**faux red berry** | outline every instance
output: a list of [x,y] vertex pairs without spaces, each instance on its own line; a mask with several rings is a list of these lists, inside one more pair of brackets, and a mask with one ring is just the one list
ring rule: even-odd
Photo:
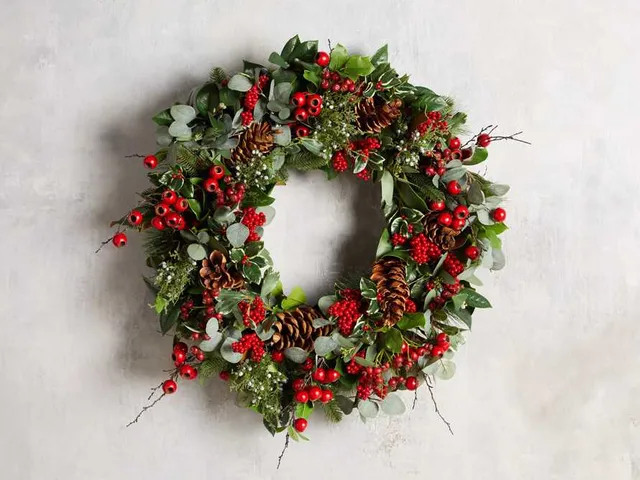
[[305,383],[303,378],[298,378],[294,380],[293,379],[292,386],[293,390],[297,392],[300,391],[304,390]]
[[305,137],[309,135],[311,130],[307,127],[303,125],[297,125],[294,130],[296,137]]
[[175,203],[178,198],[178,196],[176,192],[172,190],[168,189],[163,192],[161,196],[163,204],[171,205]]
[[443,332],[440,332],[436,337],[436,342],[437,344],[441,344],[445,342],[448,342],[449,338],[447,334]]
[[322,394],[322,389],[317,386],[313,386],[309,388],[308,393],[308,399],[313,402],[321,398]]
[[313,107],[320,107],[322,104],[323,100],[321,96],[317,94],[310,94],[307,99],[307,102],[308,106]]
[[319,51],[316,56],[315,60],[317,65],[321,67],[325,67],[329,65],[330,61],[330,56],[327,52],[321,51]]
[[440,345],[437,345],[433,347],[431,351],[431,355],[434,357],[440,357],[445,353],[445,349]]
[[174,212],[169,212],[169,213],[165,215],[164,220],[167,226],[171,228],[178,228],[181,222],[182,218],[180,215]]
[[468,246],[464,251],[465,256],[471,260],[475,260],[479,257],[480,253],[480,250],[475,246]]
[[453,216],[448,212],[441,212],[443,213],[439,214],[437,219],[439,224],[443,225],[444,226],[450,226],[453,220]]
[[169,213],[170,209],[169,205],[163,203],[159,203],[161,204],[156,205],[154,209],[157,216],[163,217]]
[[137,226],[141,224],[143,220],[143,216],[141,212],[138,210],[133,210],[129,213],[128,218],[128,222],[133,226]]
[[321,401],[322,403],[326,403],[330,402],[333,398],[333,392],[330,390],[322,390]]
[[312,374],[312,378],[316,381],[322,383],[325,381],[326,377],[326,371],[321,368],[317,368]]
[[497,208],[493,211],[492,216],[493,220],[497,222],[503,222],[506,218],[506,211],[501,208]]
[[173,347],[173,351],[176,352],[181,352],[186,354],[188,350],[188,347],[186,343],[182,342],[177,342]]
[[466,220],[458,218],[454,218],[451,224],[451,228],[452,228],[455,230],[461,230],[464,226],[466,222]]
[[271,354],[271,356],[273,361],[277,363],[281,363],[284,359],[284,353],[280,351],[276,351]]
[[212,193],[216,192],[219,188],[218,184],[218,180],[213,178],[208,178],[204,180],[203,185],[204,190],[208,192],[208,193]]
[[197,370],[191,366],[189,365],[182,365],[184,366],[180,367],[179,372],[180,376],[188,380],[192,380],[196,378],[197,376]]
[[165,394],[172,394],[176,392],[177,390],[177,385],[175,381],[170,379],[165,381],[162,385],[162,389]]
[[302,366],[302,370],[305,371],[309,371],[313,369],[314,364],[312,359],[311,358],[307,358],[303,364]]
[[152,227],[160,231],[165,229],[165,225],[163,220],[160,216],[156,216],[152,218],[151,222],[150,222]]
[[460,185],[457,181],[453,180],[447,183],[447,192],[452,195],[456,195],[460,194],[462,190]]
[[305,431],[308,425],[308,421],[303,418],[299,418],[294,421],[294,427],[296,431],[301,433]]
[[331,85],[329,80],[327,79],[323,79],[320,83],[320,88],[325,90],[329,89]]
[[185,211],[189,208],[189,203],[187,199],[183,198],[178,198],[176,202],[173,207],[177,212],[181,213]]
[[326,375],[325,379],[327,383],[333,383],[337,381],[341,376],[341,375],[337,370],[333,369],[330,369],[326,371]]
[[430,210],[435,211],[440,211],[444,210],[446,206],[444,201],[431,201],[429,205]]
[[458,205],[454,210],[453,215],[454,213],[454,217],[465,220],[464,219],[468,218],[469,214],[469,211],[467,207],[463,205]]
[[230,377],[230,372],[227,371],[223,371],[219,373],[219,378],[224,381],[228,381]]
[[242,125],[245,126],[250,125],[253,120],[253,115],[252,111],[246,110],[245,110],[241,113],[240,118],[241,116]]
[[307,102],[307,94],[304,92],[296,92],[292,95],[291,100],[291,102],[294,106],[299,107],[303,107]]
[[158,166],[158,161],[157,157],[153,155],[149,155],[144,158],[143,163],[146,168],[150,169],[154,169]]
[[334,92],[338,92],[342,89],[341,88],[340,84],[336,83],[331,87],[331,90]]
[[301,122],[305,122],[306,121],[308,117],[308,113],[306,109],[302,108],[297,108],[294,112],[294,117],[297,121]]
[[307,107],[307,111],[308,115],[314,117],[318,116],[321,113],[322,109],[321,107],[308,106],[310,107]]
[[488,147],[491,142],[491,138],[489,134],[483,133],[478,136],[477,141],[478,146],[485,148]]
[[183,365],[186,360],[186,353],[184,352],[178,351],[174,351],[172,355],[172,358],[176,367]]
[[125,233],[121,232],[114,235],[112,241],[113,245],[118,248],[124,247],[127,243],[127,237]]
[[460,138],[454,137],[450,139],[448,144],[450,149],[453,150],[457,150],[460,148],[461,144],[461,143],[459,139]]
[[406,378],[405,385],[407,389],[412,391],[417,389],[418,387],[418,381],[416,377],[415,376],[411,376]]
[[306,390],[297,391],[294,397],[296,402],[301,403],[306,403],[309,399],[309,395],[307,391]]
[[224,177],[225,174],[224,169],[221,165],[215,165],[210,168],[209,173],[210,178],[214,179],[215,180],[219,180]]

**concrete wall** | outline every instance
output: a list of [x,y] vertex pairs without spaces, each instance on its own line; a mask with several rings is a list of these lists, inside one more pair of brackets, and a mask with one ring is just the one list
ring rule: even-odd
[[[640,479],[639,232],[639,175],[637,147],[640,71],[638,59],[640,4],[636,0],[440,1],[245,1],[2,0],[0,23],[0,257],[0,456],[3,479],[267,479],[438,478],[442,480],[527,479]],[[394,66],[413,75],[414,81],[455,97],[469,114],[472,129],[498,122],[505,133],[521,129],[535,145],[495,144],[488,165],[490,178],[512,184],[506,245],[508,268],[497,274],[484,276],[484,291],[496,308],[478,313],[470,340],[459,356],[457,377],[437,386],[436,395],[456,434],[452,437],[436,417],[426,391],[421,393],[415,412],[362,425],[356,417],[334,427],[318,417],[308,428],[312,443],[292,445],[279,472],[274,469],[284,438],[271,439],[253,413],[236,408],[221,382],[185,385],[132,428],[124,429],[168,366],[169,339],[159,337],[141,277],[143,259],[138,239],[122,251],[92,252],[110,232],[106,223],[126,210],[145,183],[144,171],[125,154],[149,152],[154,146],[150,116],[203,80],[212,65],[237,68],[242,57],[262,61],[296,31],[306,38],[330,39],[367,53],[388,41]],[[370,204],[378,194],[348,182],[330,184],[311,175],[296,178],[278,194],[278,219],[266,238],[288,286],[297,283],[319,296],[337,272],[363,263],[359,248],[372,250],[377,219]]]

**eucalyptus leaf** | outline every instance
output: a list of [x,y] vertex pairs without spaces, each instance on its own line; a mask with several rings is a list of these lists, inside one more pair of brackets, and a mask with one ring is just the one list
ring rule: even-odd
[[301,364],[306,360],[308,356],[308,352],[298,347],[291,347],[284,350],[284,354],[286,358],[295,363]]
[[175,121],[169,126],[168,133],[172,136],[178,138],[186,138],[191,136],[191,128],[184,123]]
[[406,406],[400,396],[394,393],[389,393],[380,403],[380,407],[383,412],[389,415],[400,415],[406,412]]
[[378,414],[379,409],[378,404],[369,400],[360,400],[357,407],[360,414],[361,415],[366,418],[375,418]]
[[236,247],[240,247],[244,244],[248,237],[250,232],[247,226],[241,223],[234,223],[227,228],[226,232],[226,236],[232,246]]
[[236,352],[234,352],[232,348],[232,344],[236,342],[236,340],[232,338],[226,338],[223,343],[220,349],[220,353],[223,359],[230,363],[235,364],[240,362],[243,356],[243,354]]
[[321,328],[327,325],[331,325],[333,323],[329,320],[324,318],[318,317],[319,318],[314,318],[312,321],[312,326],[316,329]]
[[491,253],[492,255],[493,263],[490,270],[501,270],[506,265],[506,260],[503,251],[499,248],[493,248]]
[[489,186],[489,190],[493,195],[498,196],[503,196],[507,194],[511,188],[507,185],[501,184],[492,184]]
[[252,81],[248,77],[243,74],[238,73],[229,79],[228,88],[232,90],[242,92],[246,92],[251,89],[253,85]]
[[318,301],[318,307],[321,311],[323,314],[327,314],[327,309],[337,301],[337,297],[334,295],[328,295],[321,297]]
[[197,238],[199,242],[203,244],[207,244],[209,242],[210,238],[209,234],[205,231],[202,231],[197,234]]
[[187,253],[189,257],[196,261],[200,261],[206,258],[206,250],[202,245],[195,243],[188,245],[187,249]]
[[473,204],[479,205],[483,204],[485,200],[485,196],[479,183],[480,182],[472,182],[467,194],[467,197],[470,203]]
[[223,337],[219,332],[215,332],[215,334],[210,336],[209,340],[204,340],[199,344],[199,348],[204,352],[211,352],[215,350],[222,341]]
[[265,225],[266,225],[270,224],[274,217],[275,217],[276,211],[272,206],[261,206],[263,207],[259,207],[255,210],[259,213],[264,213],[266,218],[266,220]]
[[175,121],[180,123],[187,124],[196,118],[197,113],[195,109],[188,105],[175,105],[170,108],[171,115]]
[[291,141],[291,128],[287,125],[280,125],[276,127],[274,138],[274,142],[279,145],[283,146],[288,145]]
[[316,339],[314,343],[314,349],[317,356],[323,357],[334,350],[338,347],[338,343],[331,337],[321,336]]
[[312,138],[306,137],[301,137],[300,141],[303,147],[313,154],[319,156],[321,156],[323,148],[323,144],[317,140]]
[[170,145],[173,141],[173,136],[169,132],[168,126],[158,126],[156,130],[156,143],[160,146],[165,147]]

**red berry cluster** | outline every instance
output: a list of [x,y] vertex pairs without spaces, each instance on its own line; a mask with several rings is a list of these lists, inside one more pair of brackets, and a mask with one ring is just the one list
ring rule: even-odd
[[443,290],[441,294],[442,298],[446,300],[450,299],[453,296],[460,292],[461,286],[459,279],[455,278],[455,282],[452,284],[443,284]]
[[243,322],[246,328],[252,327],[252,324],[257,325],[261,323],[266,317],[266,310],[263,302],[261,296],[256,296],[252,302],[245,301],[241,301],[238,305],[243,317]]
[[409,238],[399,233],[394,233],[391,238],[391,242],[393,246],[396,246],[403,245],[408,239]]
[[257,84],[253,85],[247,92],[244,98],[243,104],[244,108],[243,112],[241,114],[242,125],[249,125],[253,120],[253,109],[258,102],[263,88],[268,83],[269,79],[268,75],[260,75]]
[[329,307],[328,311],[329,315],[337,318],[337,325],[341,334],[347,336],[351,334],[355,324],[362,314],[360,310],[361,302],[361,295],[359,291],[350,289],[346,289],[341,292],[342,299],[337,301]]
[[324,90],[330,90],[334,92],[347,92],[354,93],[357,88],[355,82],[349,78],[343,77],[338,72],[332,72],[327,69],[324,69],[321,76],[320,88]]
[[405,312],[409,313],[413,313],[417,312],[417,306],[415,302],[410,298],[407,298],[405,302]]
[[410,242],[411,248],[411,256],[417,264],[423,264],[435,259],[440,258],[442,254],[442,252],[438,246],[428,240],[424,234],[420,233],[412,238]]
[[266,215],[262,212],[258,213],[254,207],[248,207],[242,210],[243,216],[241,223],[249,228],[249,236],[246,242],[259,241],[260,237],[256,231],[257,228],[263,226],[266,222]]
[[363,369],[358,380],[357,393],[358,398],[362,400],[367,400],[374,392],[379,398],[384,399],[388,392],[388,388],[385,384],[383,374],[389,368],[389,364],[386,364],[380,367],[367,367]]
[[431,356],[435,357],[439,357],[443,355],[450,347],[449,338],[447,334],[440,332],[436,337],[436,344],[432,348],[431,352]]
[[356,176],[358,178],[364,181],[367,181],[371,179],[371,175],[370,171],[366,168],[364,168],[364,169],[357,173]]
[[332,157],[332,165],[335,171],[340,173],[346,171],[349,167],[349,166],[346,154],[344,150],[342,150],[334,153]]
[[156,216],[151,219],[151,225],[158,230],[163,230],[167,227],[178,230],[183,230],[187,226],[184,218],[181,214],[190,208],[187,200],[178,196],[175,191],[168,189],[163,192],[161,196],[161,201],[155,205],[154,210]]
[[265,353],[264,343],[260,339],[256,333],[250,333],[242,336],[242,337],[239,341],[232,343],[231,347],[234,352],[244,354],[251,350],[251,360],[255,362],[260,362]]
[[[295,92],[291,98],[291,102],[296,108],[294,111],[294,117],[296,121],[303,123],[307,121],[309,117],[316,117],[322,112],[323,99],[321,95],[305,92]],[[297,136],[306,136],[310,133],[307,127],[302,128],[296,127],[294,130]]]
[[365,350],[362,350],[355,355],[346,366],[347,373],[351,375],[355,375],[359,373],[363,370],[364,367],[355,361],[355,357],[365,358],[366,352]]
[[194,304],[193,300],[189,299],[182,304],[180,308],[181,314],[181,318],[186,320],[187,319],[188,319],[192,308],[193,308]]
[[243,200],[246,190],[246,186],[242,183],[233,183],[233,178],[230,176],[225,176],[224,168],[220,165],[214,165],[209,172],[209,176],[202,184],[205,191],[216,195],[216,206],[220,207],[226,205],[232,206]]
[[425,153],[422,167],[426,174],[430,176],[433,176],[437,174],[441,176],[446,172],[446,165],[449,161],[456,160],[463,160],[470,157],[472,155],[473,151],[469,148],[460,149],[460,141],[456,136],[449,140],[449,148],[443,148],[443,146],[439,141],[435,146],[433,150]]
[[448,128],[448,123],[446,120],[442,120],[442,116],[441,112],[437,111],[431,111],[426,114],[427,119],[416,127],[416,129],[421,135],[425,135],[427,132],[432,131],[446,132]]
[[443,266],[444,270],[448,272],[451,276],[456,277],[464,271],[464,264],[457,258],[453,255],[448,255],[444,261]]

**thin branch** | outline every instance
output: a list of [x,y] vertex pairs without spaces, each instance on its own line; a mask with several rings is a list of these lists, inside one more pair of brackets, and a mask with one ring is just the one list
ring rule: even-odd
[[427,376],[426,384],[429,390],[430,395],[434,406],[435,411],[442,421],[444,422],[448,429],[452,436],[453,435],[454,435],[451,425],[445,418],[441,413],[439,410],[438,405],[435,399],[433,391],[433,387],[430,383],[430,382]]
[[125,158],[146,158],[142,155],[138,154],[133,154],[129,155],[126,155]]
[[161,382],[158,386],[151,388],[151,392],[147,399],[149,402],[157,390],[161,389],[164,383],[165,382]]
[[332,47],[331,41],[329,38],[327,41],[328,43],[329,50],[330,52],[333,48]]
[[414,397],[412,405],[412,410],[415,410],[416,405],[418,398],[418,394],[416,389],[414,392]]
[[114,236],[113,236],[108,239],[102,242],[100,246],[95,252],[95,254],[99,253],[99,252],[102,248],[113,240]]
[[154,406],[161,400],[164,398],[165,394],[164,392],[163,394],[150,404],[142,408],[142,409],[139,414],[135,417],[135,419],[130,422],[125,426],[128,427],[138,422],[141,417],[146,411],[150,409]]
[[282,459],[289,445],[290,437],[289,433],[287,432],[285,440],[285,444],[281,453],[278,458],[277,470],[278,468],[279,470],[281,463]]
[[510,135],[504,136],[492,136],[491,139],[492,141],[509,140],[510,140],[522,143],[529,145],[531,145],[531,142],[526,141],[519,138],[516,138],[517,136],[522,134],[524,132],[520,131]]
[[484,127],[479,131],[479,132],[468,140],[465,144],[460,147],[461,149],[466,147],[473,143],[475,143],[480,134],[486,133],[490,135],[499,126],[495,125],[489,125]]

